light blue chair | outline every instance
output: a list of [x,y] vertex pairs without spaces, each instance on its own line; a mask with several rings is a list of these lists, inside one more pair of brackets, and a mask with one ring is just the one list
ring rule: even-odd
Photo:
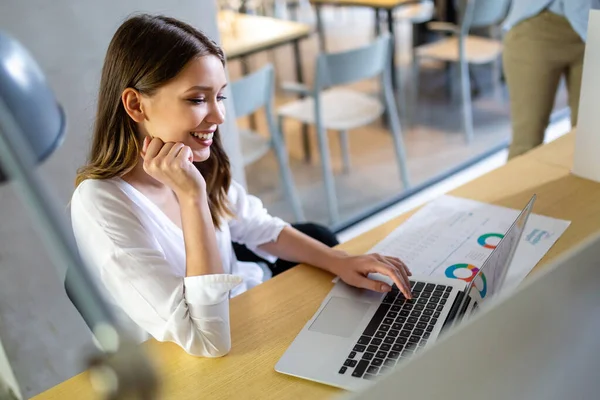
[[467,143],[471,143],[474,137],[469,67],[470,63],[479,65],[494,63],[494,80],[496,84],[500,81],[500,70],[498,66],[498,62],[502,53],[502,41],[498,38],[487,38],[468,34],[472,29],[499,26],[506,17],[512,0],[458,0],[459,25],[441,22],[433,22],[428,25],[429,29],[450,34],[450,36],[439,41],[418,47],[414,50],[412,82],[413,83],[411,109],[416,111],[417,107],[419,86],[419,69],[421,60],[433,60],[453,63],[458,66],[462,106],[462,113],[465,135]]
[[[279,126],[282,132],[284,118],[291,118],[307,124],[314,124],[316,128],[330,220],[333,225],[339,221],[339,214],[329,150],[328,129],[338,131],[342,150],[344,171],[348,172],[350,168],[349,145],[347,134],[349,130],[374,122],[385,113],[388,119],[388,125],[391,131],[399,170],[399,175],[405,189],[410,186],[400,122],[391,80],[391,65],[392,49],[389,35],[383,35],[367,46],[339,53],[323,53],[318,56],[316,64],[315,79],[312,89],[300,84],[291,84],[283,85],[284,89],[305,95],[306,97],[284,105],[277,110]],[[348,84],[379,76],[381,80],[382,96],[376,97],[351,89],[334,87]]]
[[250,130],[240,130],[239,134],[244,167],[257,161],[273,149],[279,165],[281,179],[287,199],[292,208],[295,220],[299,222],[304,221],[304,216],[300,201],[295,188],[292,174],[289,168],[287,152],[281,134],[274,121],[273,110],[274,76],[273,65],[269,64],[259,70],[243,77],[231,85],[234,106],[237,118],[244,117],[252,114],[259,109],[264,107],[269,133],[268,138]]

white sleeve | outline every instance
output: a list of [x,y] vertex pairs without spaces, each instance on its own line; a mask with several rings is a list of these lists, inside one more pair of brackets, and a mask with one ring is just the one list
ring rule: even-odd
[[232,181],[228,194],[235,216],[229,223],[232,241],[245,245],[249,249],[261,257],[273,263],[278,258],[266,252],[258,249],[259,246],[270,242],[275,242],[284,228],[290,225],[279,218],[269,215],[262,202],[256,197],[248,194],[244,188],[236,182]]
[[72,224],[78,247],[89,267],[97,270],[107,292],[131,319],[159,341],[170,341],[176,343],[193,356],[219,357],[227,354],[231,347],[229,315],[229,291],[243,281],[241,277],[225,274],[188,277],[178,276],[165,258],[160,247],[132,210],[132,203],[123,192],[111,182],[95,181],[84,181],[76,191],[71,202]]

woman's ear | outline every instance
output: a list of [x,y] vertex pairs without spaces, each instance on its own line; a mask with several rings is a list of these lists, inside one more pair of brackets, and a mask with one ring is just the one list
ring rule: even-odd
[[127,113],[134,121],[138,123],[142,122],[145,118],[144,111],[142,105],[142,101],[141,94],[136,90],[132,88],[126,88],[123,92],[121,98],[124,108]]

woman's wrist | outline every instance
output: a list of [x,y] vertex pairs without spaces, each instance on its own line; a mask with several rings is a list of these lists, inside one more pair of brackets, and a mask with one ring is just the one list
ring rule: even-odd
[[186,214],[189,212],[199,212],[203,219],[207,219],[212,220],[210,209],[208,202],[208,196],[200,194],[189,194],[187,195],[177,196],[182,214]]
[[344,268],[346,261],[350,255],[344,251],[338,249],[330,248],[327,255],[328,256],[324,257],[323,263],[320,267],[325,270],[335,275],[339,275],[339,271]]
[[205,191],[201,190],[192,190],[194,191],[179,192],[175,192],[181,207],[189,205],[192,206],[196,206],[201,205],[205,203],[208,204],[208,197]]

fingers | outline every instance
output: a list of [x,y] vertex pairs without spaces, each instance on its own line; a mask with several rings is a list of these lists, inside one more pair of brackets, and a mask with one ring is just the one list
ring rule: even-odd
[[158,158],[162,160],[167,159],[171,150],[177,143],[173,142],[166,142],[168,143],[164,143],[158,154],[156,158]]
[[164,143],[161,139],[157,138],[150,139],[148,136],[144,140],[142,150],[142,156],[146,162],[154,162],[155,164],[159,164],[165,161],[168,162],[174,160],[179,154],[182,149],[187,146],[179,142],[170,142]]
[[400,259],[394,257],[390,257],[384,256],[383,257],[386,261],[394,266],[405,279],[406,277],[406,282],[409,283],[408,276],[411,276],[412,274],[408,268]]
[[410,287],[410,283],[405,269],[402,267],[402,263],[391,258],[384,257],[380,255],[374,255],[375,259],[379,262],[375,267],[375,271],[391,278],[399,289],[404,295],[408,299],[412,298]]
[[389,257],[385,256],[385,258],[390,259],[401,265],[403,270],[405,271],[407,276],[412,276],[412,273],[404,262],[398,258],[394,257]]
[[368,289],[374,291],[383,293],[390,292],[392,288],[387,284],[383,282],[371,279],[361,275],[353,282],[346,282],[356,287],[361,288]]
[[151,139],[147,137],[144,141],[145,145],[145,150],[143,155],[145,160],[150,160],[156,158],[159,154],[165,144],[159,138],[155,138]]
[[[396,259],[392,258],[384,257],[386,261],[394,266],[395,270],[394,272],[399,276],[408,292],[411,296],[411,285],[409,280],[406,266],[400,261]],[[406,297],[409,298],[411,297]]]
[[184,145],[182,149],[179,152],[177,156],[178,159],[184,160],[188,160],[189,162],[193,162],[193,155],[192,151],[190,147]]
[[165,158],[165,160],[170,160],[168,161],[174,160],[185,146],[183,143],[179,142],[173,145],[168,153]]

